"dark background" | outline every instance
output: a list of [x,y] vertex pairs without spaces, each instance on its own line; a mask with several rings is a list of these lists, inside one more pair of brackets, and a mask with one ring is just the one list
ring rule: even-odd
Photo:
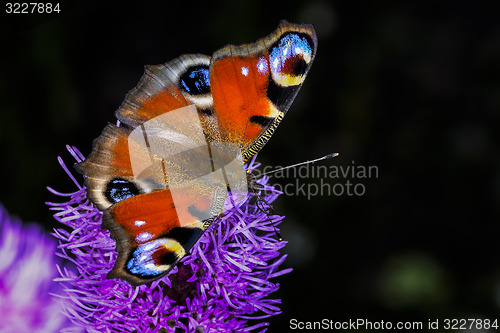
[[[339,151],[340,157],[318,164],[328,166],[378,166],[378,178],[350,180],[365,185],[364,196],[326,195],[308,198],[300,194],[280,197],[275,204],[276,213],[287,215],[281,233],[289,242],[285,252],[291,254],[283,267],[294,267],[293,273],[279,278],[283,313],[271,319],[270,332],[287,331],[292,317],[304,322],[328,318],[336,321],[364,318],[376,321],[419,320],[451,318],[499,318],[500,310],[499,202],[500,198],[499,128],[500,112],[500,22],[493,2],[473,1],[392,2],[382,1],[225,1],[217,2],[118,2],[114,4],[92,1],[63,3],[63,13],[45,18],[1,16],[0,87],[1,106],[0,133],[2,187],[0,201],[12,213],[28,221],[38,221],[49,229],[56,226],[44,202],[58,200],[44,186],[68,192],[76,189],[55,160],[59,154],[69,165],[73,162],[64,145],[76,145],[86,156],[107,122],[115,122],[113,114],[128,91],[136,85],[146,64],[161,64],[185,53],[212,53],[223,45],[252,42],[273,32],[281,19],[315,24],[319,44],[316,60],[304,85],[282,124],[258,158],[265,165],[286,165]],[[320,179],[299,179],[302,184],[319,184]],[[327,184],[345,183],[346,179],[323,179]],[[279,178],[271,181],[283,185],[296,180]]]

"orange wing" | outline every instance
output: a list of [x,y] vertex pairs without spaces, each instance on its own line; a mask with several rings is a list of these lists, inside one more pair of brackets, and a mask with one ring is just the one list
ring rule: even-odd
[[262,148],[283,118],[301,86],[313,62],[317,46],[315,31],[311,25],[303,25],[293,24],[283,21],[275,32],[267,37],[252,44],[237,46],[230,45],[216,52],[212,59],[210,71],[210,80],[215,112],[223,141],[238,143],[243,151],[244,160],[247,160]]

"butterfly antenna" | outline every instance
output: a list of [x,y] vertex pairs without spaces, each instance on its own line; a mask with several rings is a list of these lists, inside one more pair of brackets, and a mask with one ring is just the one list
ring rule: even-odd
[[266,175],[274,173],[287,169],[296,167],[302,165],[307,164],[314,163],[318,161],[328,159],[333,158],[339,155],[339,153],[332,153],[322,157],[312,160],[299,163],[281,168],[274,170],[269,171],[262,174],[262,175]]

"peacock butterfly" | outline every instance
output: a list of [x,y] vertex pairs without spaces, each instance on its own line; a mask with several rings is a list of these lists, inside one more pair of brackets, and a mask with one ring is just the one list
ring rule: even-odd
[[150,282],[167,274],[190,249],[215,219],[224,212],[229,194],[235,194],[232,204],[245,197],[248,187],[248,177],[243,165],[265,145],[286,113],[300,88],[313,62],[317,46],[315,31],[311,25],[289,23],[283,20],[276,31],[254,43],[237,46],[229,45],[215,52],[212,57],[200,54],[184,55],[163,65],[147,66],[139,84],[129,92],[120,108],[116,112],[117,124],[108,124],[94,143],[92,152],[86,160],[75,167],[85,176],[88,197],[103,214],[102,226],[108,229],[116,243],[118,257],[107,278],[122,278],[135,286]]

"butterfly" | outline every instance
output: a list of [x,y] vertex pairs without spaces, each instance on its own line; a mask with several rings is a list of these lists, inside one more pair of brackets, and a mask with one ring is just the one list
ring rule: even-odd
[[283,20],[276,30],[268,36],[253,43],[236,46],[229,45],[215,52],[211,57],[200,54],[183,55],[163,65],[145,67],[145,72],[137,86],[129,92],[115,115],[118,120],[117,124],[108,124],[93,144],[93,149],[87,159],[75,166],[85,177],[88,197],[103,214],[102,227],[108,229],[112,238],[116,241],[117,259],[107,278],[119,278],[133,285],[145,284],[163,277],[186,255],[206,229],[223,211],[229,193],[240,193],[241,199],[248,190],[248,176],[243,165],[267,143],[286,113],[305,79],[316,54],[317,38],[312,25],[289,23]]

